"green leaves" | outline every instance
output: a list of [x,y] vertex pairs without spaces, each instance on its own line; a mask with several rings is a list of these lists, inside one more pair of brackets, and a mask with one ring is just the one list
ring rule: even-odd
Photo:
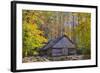
[[79,23],[75,30],[76,30],[76,35],[78,35],[78,37],[77,44],[78,48],[83,48],[83,53],[86,54],[90,54],[90,52],[91,46],[90,48],[91,44],[90,46],[91,42],[90,39],[91,41],[91,31],[90,33],[91,29],[90,30],[91,26],[90,23],[91,25],[91,14],[89,13],[79,13],[78,16],[79,20],[78,18],[78,23]]

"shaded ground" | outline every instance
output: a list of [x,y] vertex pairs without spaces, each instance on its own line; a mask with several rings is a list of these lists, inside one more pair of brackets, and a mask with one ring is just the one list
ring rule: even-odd
[[24,57],[22,61],[24,63],[38,62],[43,62],[56,61],[62,61],[75,60],[85,60],[84,56],[82,55],[73,55],[71,56],[67,56],[53,57],[47,57],[49,58],[45,57],[35,56],[28,57]]

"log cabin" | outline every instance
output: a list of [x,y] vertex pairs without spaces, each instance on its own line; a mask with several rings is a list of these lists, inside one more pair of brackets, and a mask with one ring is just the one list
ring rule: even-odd
[[51,57],[65,56],[74,55],[76,54],[76,47],[74,43],[70,40],[68,36],[64,35],[48,42],[45,46],[40,49],[40,56]]

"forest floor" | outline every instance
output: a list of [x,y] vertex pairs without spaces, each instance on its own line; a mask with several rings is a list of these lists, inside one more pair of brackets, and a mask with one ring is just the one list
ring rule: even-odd
[[30,62],[28,63],[33,62],[42,62],[47,61],[45,62],[49,61],[50,61],[50,60],[44,57],[36,56],[32,56],[30,57],[24,57],[22,62],[25,63]]
[[22,60],[23,63],[27,63],[36,62],[43,62],[56,61],[62,61],[75,60],[84,60],[83,57],[83,55],[76,55],[72,56],[66,56],[54,57],[47,57],[49,58],[37,56],[24,57]]

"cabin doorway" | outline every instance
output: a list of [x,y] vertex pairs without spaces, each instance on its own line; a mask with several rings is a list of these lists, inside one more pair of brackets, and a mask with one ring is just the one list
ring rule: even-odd
[[67,56],[68,54],[68,48],[63,48],[62,51],[63,55]]

